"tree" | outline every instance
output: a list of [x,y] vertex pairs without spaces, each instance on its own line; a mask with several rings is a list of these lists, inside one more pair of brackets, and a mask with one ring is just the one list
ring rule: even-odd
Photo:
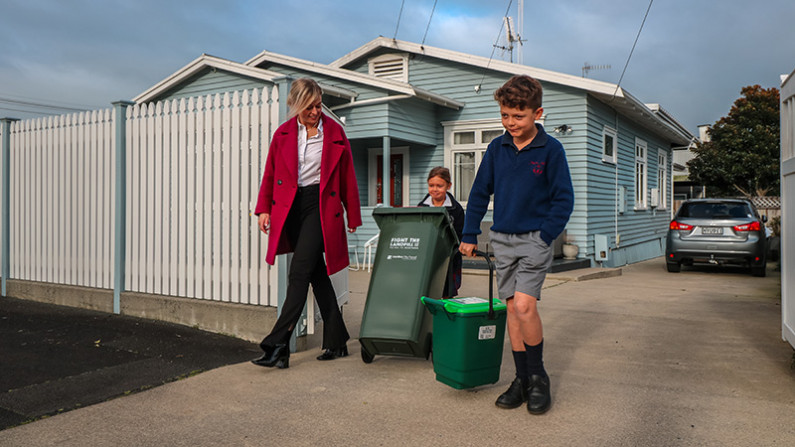
[[728,115],[720,119],[709,129],[710,141],[699,143],[693,150],[695,157],[687,163],[691,180],[706,186],[710,196],[736,196],[740,194],[749,198],[753,196],[778,195],[779,191],[780,126],[779,109],[779,91],[775,88],[765,89],[758,85],[744,87],[741,91],[743,96],[736,100]]

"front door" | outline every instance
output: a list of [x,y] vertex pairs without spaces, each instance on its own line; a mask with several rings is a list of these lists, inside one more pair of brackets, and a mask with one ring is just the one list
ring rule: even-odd
[[[389,181],[390,203],[392,207],[403,207],[403,154],[391,154],[390,161],[390,177]],[[384,203],[383,198],[383,156],[379,155],[376,160],[376,166],[377,178],[376,185],[377,203]]]

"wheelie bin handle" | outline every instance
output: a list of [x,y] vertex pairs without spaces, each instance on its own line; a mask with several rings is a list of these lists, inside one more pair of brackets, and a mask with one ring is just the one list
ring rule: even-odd
[[484,257],[488,265],[489,269],[489,303],[488,320],[494,320],[495,318],[493,307],[493,283],[494,267],[488,253],[479,250],[475,250],[474,253],[475,255]]

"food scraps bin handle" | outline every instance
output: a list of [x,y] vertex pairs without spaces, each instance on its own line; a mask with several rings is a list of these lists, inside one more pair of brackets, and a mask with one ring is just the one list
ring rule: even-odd
[[488,265],[489,269],[489,305],[488,320],[494,320],[495,318],[493,307],[493,284],[494,266],[488,254],[488,253],[479,250],[475,250],[474,253],[475,255],[484,257]]
[[436,315],[440,311],[446,315],[449,320],[454,321],[455,319],[454,315],[447,311],[444,304],[444,300],[434,299],[427,297],[421,297],[421,301],[432,315]]

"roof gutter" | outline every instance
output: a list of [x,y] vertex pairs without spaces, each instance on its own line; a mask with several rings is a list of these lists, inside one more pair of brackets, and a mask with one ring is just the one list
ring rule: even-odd
[[414,97],[410,95],[394,95],[358,101],[352,101],[348,103],[335,106],[330,108],[330,110],[335,111],[348,108],[360,106],[371,105],[389,102],[396,100],[407,99]]

